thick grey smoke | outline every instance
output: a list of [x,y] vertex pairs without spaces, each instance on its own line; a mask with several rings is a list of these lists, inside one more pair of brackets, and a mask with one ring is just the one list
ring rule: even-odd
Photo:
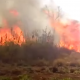
[[46,25],[50,30],[51,26],[50,28],[49,23],[46,13],[45,15],[40,6],[40,1],[38,0],[16,0],[18,1],[15,0],[16,4],[16,6],[15,6],[20,13],[20,17],[23,23],[23,28],[27,30],[25,31],[32,31],[36,29],[41,29],[39,30],[44,29],[46,28]]
[[21,26],[20,26],[23,31],[25,31],[25,33],[31,33],[32,31],[37,29],[38,30],[42,30],[46,28],[46,26],[48,30],[52,30],[51,26],[49,25],[49,21],[48,16],[44,13],[42,9],[43,7],[41,1],[43,0],[0,0],[0,25],[2,25],[1,22],[2,18],[5,17],[11,22],[11,21],[14,22],[16,22],[13,20],[16,20],[12,18],[14,17],[11,17],[8,13],[7,15],[8,10],[12,9],[13,10],[14,9],[18,11],[19,13],[19,17],[17,19],[21,20],[22,24]]
[[47,26],[50,30],[51,26],[50,28],[49,23],[47,15],[45,14],[44,13],[41,8],[41,1],[39,0],[0,0],[0,19],[1,21],[3,16],[4,18],[6,16],[11,22],[12,18],[13,17],[9,17],[11,16],[7,14],[7,11],[10,9],[16,9],[19,13],[19,15],[20,13],[19,18],[22,22],[23,23],[22,28],[29,32],[33,30],[34,29],[45,29],[46,27]]

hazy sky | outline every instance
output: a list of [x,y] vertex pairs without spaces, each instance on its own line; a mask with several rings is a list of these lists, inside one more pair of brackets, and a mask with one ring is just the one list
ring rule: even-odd
[[[53,0],[56,4],[62,8],[62,10],[66,13],[69,18],[74,19],[80,21],[80,0]],[[44,0],[43,4],[50,4],[50,1],[52,0]]]
[[80,0],[54,0],[58,6],[59,4],[60,6],[63,10],[68,16],[70,18],[75,19],[80,21]]

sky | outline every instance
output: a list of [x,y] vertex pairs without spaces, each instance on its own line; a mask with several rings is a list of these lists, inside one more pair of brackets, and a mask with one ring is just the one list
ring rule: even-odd
[[[80,0],[53,0],[56,5],[60,6],[64,13],[66,13],[66,17],[68,17],[68,18],[80,21]],[[51,0],[44,0],[43,4],[50,4]]]
[[78,20],[79,22],[80,20],[80,0],[54,0],[56,4],[60,6],[65,13],[66,13],[69,18]]

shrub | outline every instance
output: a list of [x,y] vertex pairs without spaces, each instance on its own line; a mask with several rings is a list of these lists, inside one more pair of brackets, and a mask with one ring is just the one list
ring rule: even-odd
[[77,66],[77,63],[76,62],[72,62],[71,61],[70,66],[75,67]]
[[33,69],[30,67],[28,69],[27,67],[27,72],[30,73],[34,73]]
[[21,75],[20,77],[19,75],[19,80],[32,80],[31,77],[30,77],[27,75]]
[[70,69],[70,73],[74,73],[76,71],[74,69]]
[[11,74],[14,75],[19,75],[23,72],[22,71],[18,69],[13,69],[15,70],[12,70]]
[[0,75],[0,80],[11,80],[9,77],[1,76]]
[[56,67],[51,67],[53,68],[49,68],[51,72],[56,73],[58,72],[58,68]]
[[65,61],[62,60],[64,59],[56,59],[53,63],[53,65],[60,67],[65,65]]
[[56,78],[51,78],[51,80],[73,80],[70,78],[66,78],[62,79]]

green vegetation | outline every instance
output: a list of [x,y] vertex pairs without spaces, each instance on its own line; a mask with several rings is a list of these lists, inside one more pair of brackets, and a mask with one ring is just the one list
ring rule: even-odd
[[20,79],[18,80],[32,80],[31,77],[30,77],[27,75],[23,75],[19,76]]
[[70,78],[66,78],[62,79],[54,78],[50,80],[73,80]]
[[[0,80],[35,80],[33,79],[27,75],[22,75],[20,76],[19,76],[15,78],[3,77],[1,75]],[[65,78],[61,78],[63,79],[57,78],[51,78],[47,79],[45,78],[40,79],[43,80],[43,79],[50,80],[75,80],[77,79]]]
[[0,80],[12,80],[8,77],[0,76]]

